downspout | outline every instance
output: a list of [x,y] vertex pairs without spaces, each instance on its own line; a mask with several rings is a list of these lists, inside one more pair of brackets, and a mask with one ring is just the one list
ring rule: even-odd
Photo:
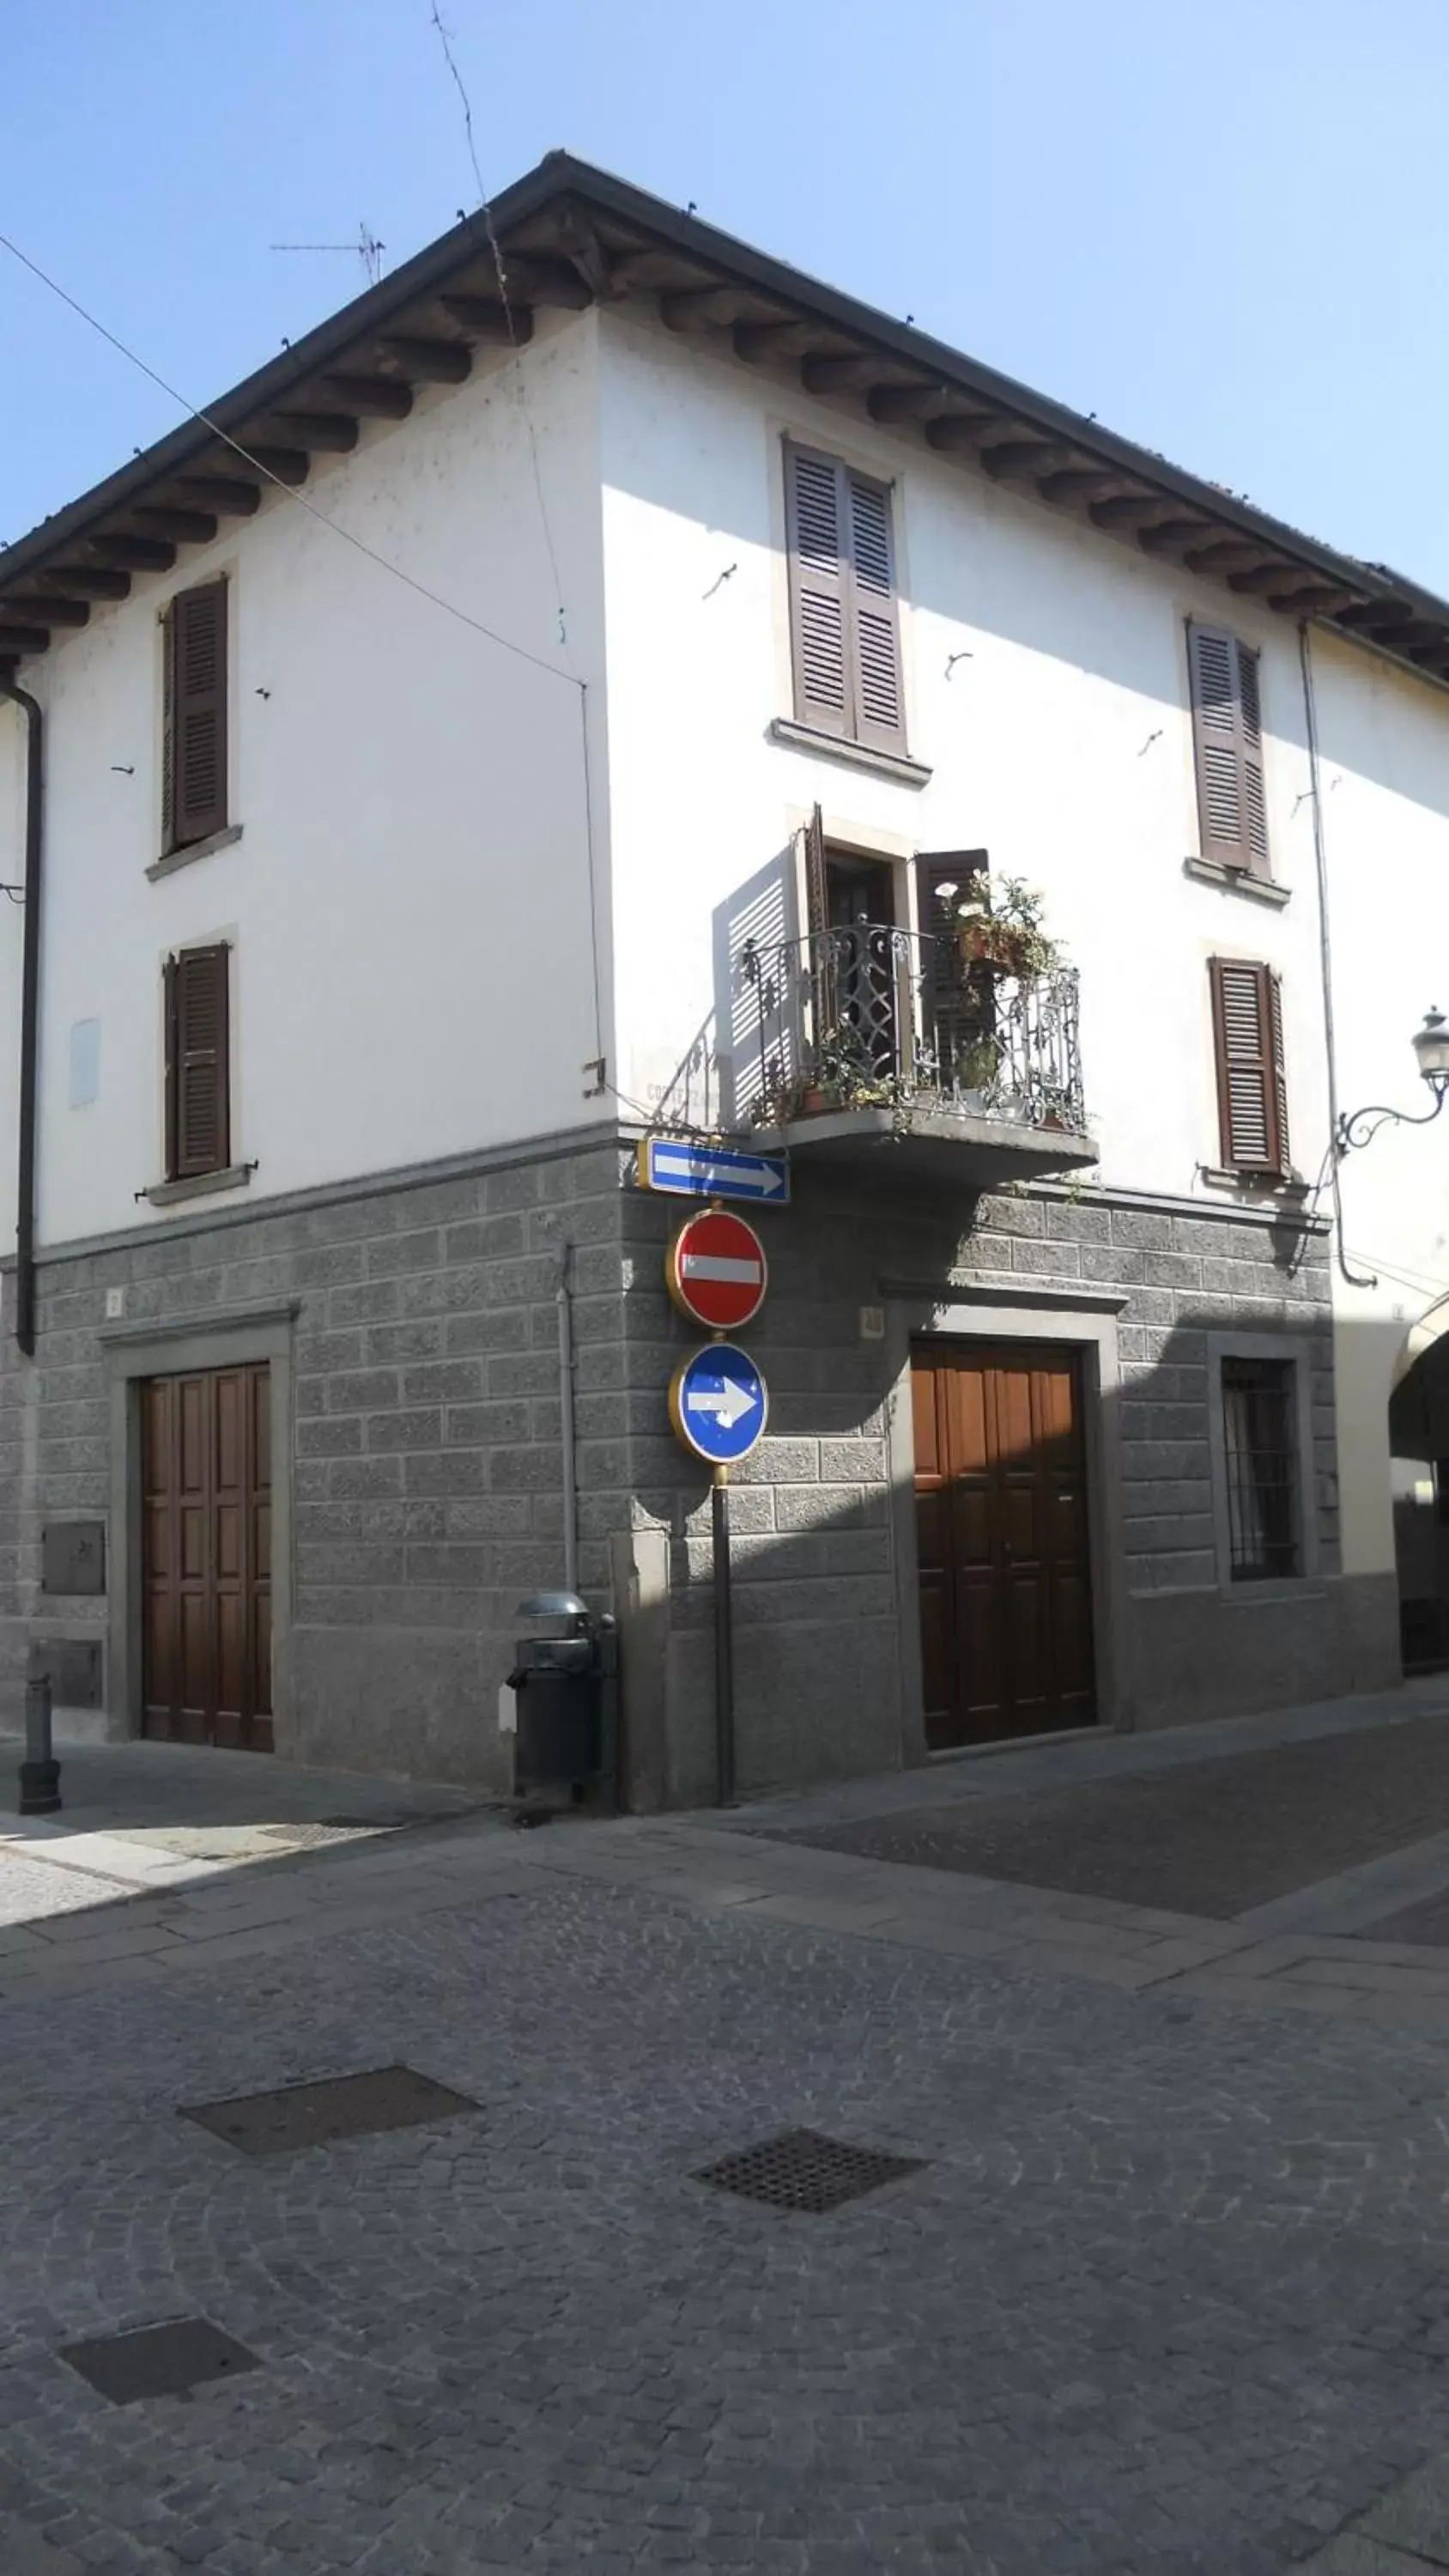
[[35,1226],[37,1134],[37,1072],[42,868],[43,714],[38,699],[0,672],[0,695],[22,709],[27,719],[27,766],[18,1146],[17,1160],[18,1180],[16,1228],[17,1274],[15,1336],[19,1350],[28,1357],[35,1352]]
[[568,1265],[569,1249],[566,1243],[561,1252],[556,1297],[558,1342],[564,1537],[564,1581],[567,1592],[578,1594],[578,1570],[577,1458],[576,1449],[572,1315]]
[[1325,1040],[1330,1137],[1329,1164],[1336,1258],[1343,1278],[1350,1285],[1369,1288],[1379,1284],[1372,1274],[1360,1275],[1351,1269],[1346,1258],[1341,1186],[1341,1156],[1338,1144],[1339,1106],[1328,876],[1309,621],[1305,618],[1299,623],[1299,643],[1310,781],[1309,799],[1313,828],[1317,888],[1323,1021]]

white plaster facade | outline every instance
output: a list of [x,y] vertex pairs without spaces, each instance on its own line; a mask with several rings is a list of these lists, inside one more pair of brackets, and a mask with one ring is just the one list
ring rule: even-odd
[[[233,1160],[252,1163],[251,1200],[579,1124],[592,1115],[580,1066],[597,1053],[580,681],[592,681],[590,712],[602,768],[603,605],[600,576],[595,325],[585,314],[461,389],[424,393],[406,424],[370,424],[355,455],[315,469],[302,505],[278,493],[170,575],[135,579],[132,594],[22,673],[46,707],[46,878],[41,1026],[38,1242],[43,1250],[159,1216],[135,1196],[162,1176],[160,972],[168,950],[218,937],[232,941]],[[174,591],[222,573],[228,577],[231,843],[153,882],[146,873],[160,855],[161,614]],[[15,709],[0,708],[1,876],[22,874],[24,728]],[[312,514],[318,512],[538,659],[523,660],[385,572]],[[13,1245],[16,1043],[0,1046],[3,1240]],[[609,899],[607,800],[594,800],[592,865],[606,997]],[[71,1031],[100,1022],[97,1097],[71,1108]],[[8,905],[0,922],[0,1006],[15,1031],[22,912]],[[561,646],[551,547],[566,608],[567,644]]]

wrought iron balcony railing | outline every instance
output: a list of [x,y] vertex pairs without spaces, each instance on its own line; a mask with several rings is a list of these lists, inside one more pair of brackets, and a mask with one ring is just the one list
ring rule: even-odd
[[1078,975],[1067,967],[1036,976],[1016,975],[993,962],[968,957],[955,939],[861,920],[779,943],[747,943],[739,960],[745,989],[737,1015],[736,1092],[738,1109],[752,1124],[784,1124],[826,1109],[918,1107],[1084,1134],[1086,1127],[1078,1038]]

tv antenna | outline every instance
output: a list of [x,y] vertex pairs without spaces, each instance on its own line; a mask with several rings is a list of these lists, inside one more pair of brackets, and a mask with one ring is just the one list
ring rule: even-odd
[[341,253],[361,260],[370,285],[376,285],[381,279],[386,245],[374,236],[369,225],[364,221],[359,224],[357,239],[346,242],[322,243],[285,243],[269,245],[274,252],[301,253]]

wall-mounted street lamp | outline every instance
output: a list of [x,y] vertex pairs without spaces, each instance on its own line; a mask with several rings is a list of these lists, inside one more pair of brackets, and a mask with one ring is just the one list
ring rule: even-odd
[[1340,1117],[1335,1135],[1335,1150],[1340,1158],[1350,1150],[1367,1145],[1386,1122],[1417,1126],[1430,1123],[1439,1115],[1449,1094],[1449,1024],[1441,1013],[1431,1008],[1412,1040],[1419,1073],[1432,1092],[1432,1106],[1418,1118],[1389,1107],[1372,1106]]

